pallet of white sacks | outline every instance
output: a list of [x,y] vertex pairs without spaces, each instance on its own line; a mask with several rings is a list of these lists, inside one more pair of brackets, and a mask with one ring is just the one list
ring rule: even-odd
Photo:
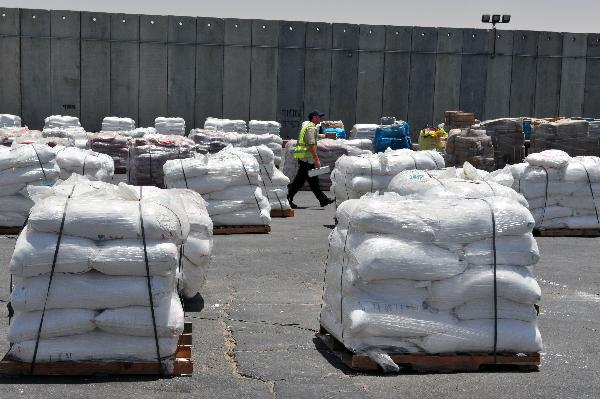
[[[459,353],[437,354],[413,353],[387,353],[400,368],[407,368],[417,372],[473,372],[485,370],[487,366],[516,368],[521,371],[538,371],[541,362],[540,353],[527,354],[499,353],[495,355],[487,353]],[[320,331],[316,335],[319,340],[337,357],[348,367],[357,371],[377,371],[381,370],[376,362],[366,355],[354,354],[324,328],[322,325]]]
[[268,234],[271,230],[271,226],[267,225],[261,225],[257,226],[215,226],[213,229],[213,235],[221,235],[244,234]]
[[285,218],[294,217],[295,214],[293,209],[288,209],[280,210],[272,209],[270,212],[270,216],[273,218]]
[[578,229],[558,228],[553,229],[534,229],[534,236],[543,237],[590,237],[588,238],[600,237],[600,228],[590,229]]
[[161,368],[157,362],[139,361],[86,361],[76,362],[64,361],[36,363],[32,374],[31,363],[15,360],[5,356],[0,362],[0,375],[24,376],[31,375],[58,376],[116,375],[162,375],[167,377],[182,376],[191,376],[193,372],[192,347],[192,324],[187,321],[184,325],[184,331],[179,337],[177,349],[172,358],[163,362],[163,373],[161,374]]

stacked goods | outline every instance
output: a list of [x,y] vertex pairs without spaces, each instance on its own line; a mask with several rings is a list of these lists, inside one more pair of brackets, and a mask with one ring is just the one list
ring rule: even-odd
[[165,183],[168,188],[187,188],[195,191],[202,195],[207,204],[207,209],[215,227],[224,226],[270,226],[270,208],[268,199],[264,196],[260,188],[261,182],[259,164],[253,156],[233,147],[228,147],[217,154],[206,156],[197,154],[195,158],[172,160],[166,162],[164,166]]
[[129,138],[139,138],[144,136],[147,134],[157,134],[157,130],[153,127],[140,127],[135,129],[119,131],[118,132],[120,135],[125,136]]
[[387,150],[382,153],[354,156],[342,156],[335,163],[335,167],[331,175],[332,186],[331,191],[335,198],[337,204],[349,199],[359,198],[366,193],[385,190],[394,176],[403,171],[415,169],[428,170],[444,168],[444,159],[437,151],[414,151],[407,149],[400,150]]
[[513,188],[526,198],[536,222],[536,229],[595,229],[600,228],[599,214],[600,210],[600,158],[591,156],[571,157],[565,152],[558,150],[549,150],[539,153],[529,154],[524,163],[512,165],[510,169],[514,178]]
[[79,119],[77,117],[71,116],[53,115],[46,118],[45,119],[44,129],[63,128],[80,128],[81,126]]
[[186,298],[192,298],[199,294],[205,282],[213,244],[213,224],[208,213],[205,202],[199,194],[191,190],[185,189],[174,189],[170,190],[179,196],[183,205],[189,221],[190,231],[187,239],[181,250],[179,266],[179,274],[181,282],[180,291]]
[[111,180],[114,174],[114,160],[108,155],[88,150],[81,149],[74,147],[67,147],[59,146],[54,148],[56,155],[56,162],[60,169],[60,178],[64,180],[74,173],[86,176],[91,180],[104,181],[106,182]]
[[[408,149],[412,149],[412,144],[409,132],[409,127],[406,122],[399,120],[394,120],[393,124],[383,124],[377,127],[374,140],[373,141],[373,152],[382,152],[389,148],[393,150],[406,148]],[[386,119],[385,122],[389,122]]]
[[257,135],[266,134],[271,134],[279,136],[280,135],[281,123],[274,121],[265,121],[251,120],[248,125],[249,130],[248,133]]
[[470,113],[459,111],[445,111],[445,124],[449,129],[460,128],[466,128],[471,126],[476,123],[476,119],[474,113]]
[[486,130],[487,135],[491,137],[494,150],[495,168],[502,168],[507,165],[522,162],[525,150],[524,145],[523,121],[519,119],[502,118],[500,119],[486,121],[481,123],[481,127]]
[[206,129],[194,129],[190,131],[189,137],[201,147],[200,151],[206,153],[214,153],[219,151],[230,144],[234,147],[241,147],[243,148],[264,145],[273,151],[275,158],[275,164],[279,166],[281,162],[282,146],[283,141],[279,135],[265,133],[256,135],[247,133],[243,134],[231,132],[216,131],[204,128]]
[[210,129],[219,131],[223,132],[248,133],[248,128],[244,120],[237,120],[223,119],[208,117],[205,122],[204,129]]
[[376,130],[378,126],[377,124],[355,124],[352,129],[350,137],[353,139],[368,139],[372,141],[374,139]]
[[341,120],[337,121],[333,121],[325,120],[320,122],[320,127],[323,129],[344,129],[344,125],[342,121]]
[[0,128],[20,128],[22,123],[20,116],[9,114],[0,114]]
[[469,162],[479,169],[490,171],[494,169],[494,149],[492,143],[492,138],[487,135],[485,130],[468,129],[454,129],[450,130],[446,145],[446,163],[451,166],[461,165],[465,162]]
[[[37,131],[31,131],[26,127],[2,127],[0,130],[0,143],[1,145],[10,147],[13,143],[24,139],[30,141],[30,143],[34,142],[41,137],[41,132]],[[33,136],[37,137],[34,141]]]
[[176,289],[179,247],[187,238],[190,226],[179,197],[165,190],[92,182],[84,184],[67,181],[51,190],[53,194],[39,195],[32,210],[26,227],[18,238],[10,264],[11,273],[18,277],[10,298],[15,314],[9,329],[9,340],[12,344],[8,355],[13,359],[29,363],[64,361],[156,361],[161,364],[161,371],[168,373],[172,368],[172,361],[184,323],[184,314]]
[[194,156],[194,144],[192,140],[178,135],[170,136],[159,134],[149,134],[141,138],[134,138],[129,141],[129,157],[127,171],[129,184],[144,186],[152,185],[160,187],[164,187],[165,183],[164,181],[163,166],[169,160],[174,159],[189,158]]
[[585,120],[581,120],[561,119],[553,122],[536,120],[534,123],[534,129],[531,141],[531,152],[540,152],[545,150],[554,149],[565,151],[571,156],[600,155],[600,137],[590,137],[589,132],[589,122]]
[[0,195],[0,227],[19,227],[23,225],[34,202],[29,197],[27,188],[31,186],[40,185],[52,186],[59,176],[59,169],[55,162],[55,154],[52,148],[39,144],[21,145],[10,149],[6,147],[0,147],[0,181],[2,188]]
[[443,151],[446,146],[446,140],[448,135],[444,129],[440,128],[427,128],[420,131],[419,132],[418,142],[420,150],[438,150]]
[[399,370],[387,353],[422,353],[426,354],[467,353],[535,353],[542,349],[541,337],[537,327],[535,305],[540,299],[541,291],[530,269],[540,258],[532,232],[534,221],[529,211],[516,201],[507,198],[467,199],[404,200],[394,192],[379,196],[370,194],[343,203],[337,210],[338,225],[331,234],[321,319],[321,325],[353,352],[366,354],[388,371]]
[[185,136],[186,131],[185,128],[185,119],[178,117],[171,118],[161,117],[157,117],[155,120],[155,128],[157,133],[167,135],[174,135]]
[[135,122],[132,118],[109,117],[104,117],[102,123],[102,131],[118,131],[131,130],[135,129]]
[[587,119],[589,123],[589,136],[592,138],[600,138],[600,119],[593,119],[589,118],[591,119]]
[[205,154],[212,154],[216,153],[220,151],[229,145],[226,141],[223,132],[207,129],[192,129],[188,137],[194,141],[197,144],[196,151]]
[[[345,155],[352,156],[356,156],[370,153],[370,151],[362,149],[365,143],[365,140],[336,140],[324,139],[318,141],[317,150],[322,166],[329,166],[332,171],[336,162],[339,158]],[[294,179],[298,171],[298,160],[293,158],[297,140],[289,140],[286,144],[283,157],[283,162],[281,169],[290,180]],[[330,173],[318,175],[320,187],[324,190],[329,190],[331,183]]]
[[253,155],[259,164],[261,181],[261,189],[263,193],[267,198],[270,204],[271,210],[282,211],[291,209],[290,205],[287,198],[288,194],[288,186],[291,180],[274,166],[274,153],[267,147],[263,145],[257,147],[239,148],[240,151]]
[[115,170],[123,172],[128,164],[128,152],[129,138],[117,132],[101,132],[99,133],[93,133],[89,135],[91,149],[96,152],[108,155],[113,159]]

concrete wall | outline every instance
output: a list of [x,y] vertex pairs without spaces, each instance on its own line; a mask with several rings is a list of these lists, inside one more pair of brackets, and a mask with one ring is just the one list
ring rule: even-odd
[[474,112],[481,119],[508,116],[600,116],[600,35],[501,30],[496,32],[496,55],[492,57],[494,35],[490,30],[382,26],[120,14],[0,8],[0,113],[19,114],[30,128],[41,128],[45,117],[55,113],[79,116],[86,130],[97,131],[105,115],[133,117],[140,126],[150,126],[156,116],[180,116],[185,118],[188,129],[202,126],[207,116],[247,119],[274,119],[283,123],[283,136],[294,136],[309,110],[317,106],[331,119],[342,119],[348,129],[355,123],[376,123],[383,114],[408,120],[413,132],[443,120],[443,111],[453,109]]

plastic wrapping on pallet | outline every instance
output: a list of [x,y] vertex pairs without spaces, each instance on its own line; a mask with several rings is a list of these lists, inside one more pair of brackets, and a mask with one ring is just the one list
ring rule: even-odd
[[279,136],[280,135],[281,123],[274,121],[250,120],[248,124],[248,133],[258,135],[267,134],[271,134]]
[[[157,361],[154,327],[155,325],[161,359],[175,354],[178,336],[183,330],[183,309],[177,294],[177,285],[187,283],[181,255],[185,258],[188,266],[193,262],[206,270],[210,254],[212,229],[200,195],[182,190],[164,190],[153,187],[133,187],[122,183],[117,186],[74,175],[52,187],[41,187],[30,190],[36,202],[27,225],[18,238],[10,265],[17,282],[10,298],[15,315],[8,336],[13,344],[9,355],[18,360],[33,362],[33,351],[38,342],[37,362],[68,360],[102,360]],[[190,243],[189,251],[180,245],[186,245],[191,230],[195,242]],[[195,294],[202,287],[195,285]]]
[[367,139],[372,141],[374,139],[376,130],[378,126],[377,124],[355,124],[352,129],[350,135],[351,139]]
[[248,128],[246,122],[243,120],[219,119],[221,118],[208,117],[205,121],[204,125],[204,129],[211,129],[223,132],[248,133]]
[[[532,232],[534,221],[528,210],[513,199],[494,196],[483,199],[471,198],[439,198],[423,200],[408,200],[395,193],[386,193],[382,195],[370,194],[343,202],[337,210],[338,224],[331,234],[325,282],[324,302],[321,314],[321,325],[352,352],[390,359],[385,353],[418,352],[432,354],[467,352],[483,353],[500,352],[524,353],[539,352],[542,348],[541,338],[536,324],[534,305],[540,300],[541,292],[531,270],[540,257]],[[499,334],[494,340],[495,325]]]
[[527,200],[531,211],[536,221],[536,229],[595,229],[600,228],[600,158],[591,156],[571,157],[566,153],[560,150],[547,150],[539,153],[530,154],[522,164],[517,164],[510,167],[514,179],[513,188],[524,196]]
[[334,195],[338,204],[350,198],[358,198],[368,192],[374,192],[386,189],[394,176],[402,171],[415,169],[430,170],[444,168],[444,159],[437,151],[413,151],[408,149],[394,150],[387,150],[382,153],[354,156],[342,156],[336,161],[334,170],[331,175],[332,184],[331,191]]
[[[318,153],[322,166],[329,166],[333,172],[337,160],[344,156],[357,156],[371,153],[372,144],[370,140],[363,139],[349,140],[339,140],[323,139],[318,141],[317,148]],[[298,171],[298,160],[293,158],[297,140],[289,140],[285,146],[281,170],[292,182]],[[325,190],[329,190],[332,184],[331,173],[318,175],[320,187]]]
[[185,128],[185,120],[180,117],[173,117],[169,118],[165,117],[157,117],[155,120],[155,128],[157,133],[165,135],[172,135],[185,136],[186,131]]
[[164,166],[165,183],[168,188],[189,188],[201,194],[207,203],[208,212],[215,226],[235,226],[256,225],[265,226],[270,225],[270,207],[269,202],[260,188],[262,181],[260,174],[260,166],[255,157],[241,149],[229,147],[216,154],[207,156],[198,155],[194,158],[167,161]]
[[44,129],[49,128],[61,128],[78,127],[82,127],[78,118],[74,116],[51,115],[51,116],[45,118],[44,123]]
[[9,114],[0,114],[0,128],[20,128],[22,123],[21,118],[20,116]]
[[73,147],[56,146],[54,149],[56,153],[56,161],[60,169],[60,179],[67,179],[72,173],[80,174],[88,177],[92,180],[106,181],[110,181],[114,174],[114,160],[108,155],[88,150],[81,149]]
[[93,151],[108,155],[113,159],[115,169],[124,170],[127,165],[128,159],[128,146],[129,138],[119,132],[102,132],[98,133],[93,133],[89,135],[90,147]]
[[128,176],[128,183],[135,185],[152,185],[160,187],[164,187],[164,181],[163,166],[168,160],[194,157],[194,145],[193,140],[177,135],[147,134],[142,138],[134,138],[129,141],[129,157],[127,170]]
[[136,124],[134,120],[130,118],[122,117],[108,116],[103,118],[102,123],[102,131],[128,131],[132,130],[136,128]]

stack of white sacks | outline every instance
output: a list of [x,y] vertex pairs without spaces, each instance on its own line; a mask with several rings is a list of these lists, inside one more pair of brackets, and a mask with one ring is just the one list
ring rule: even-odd
[[393,177],[397,174],[405,170],[417,169],[422,170],[431,170],[444,168],[444,160],[442,155],[435,151],[413,151],[409,149],[393,150],[389,149],[382,153],[357,156],[342,156],[335,163],[335,167],[331,174],[331,191],[335,198],[337,204],[352,198],[359,198],[365,193],[385,190]]
[[266,134],[273,134],[278,136],[280,135],[281,123],[274,121],[269,121],[251,120],[248,125],[248,133],[257,135]]
[[44,119],[44,129],[61,128],[72,128],[81,127],[80,123],[79,118],[72,116],[52,115]]
[[290,205],[287,198],[288,192],[288,186],[290,182],[289,178],[284,175],[280,170],[275,167],[274,160],[275,158],[273,152],[267,147],[263,145],[257,147],[239,148],[240,151],[253,155],[259,164],[260,168],[261,186],[262,192],[267,198],[270,204],[272,210],[282,211],[291,209]]
[[201,194],[207,204],[208,212],[215,226],[262,226],[271,225],[269,200],[264,196],[260,187],[262,185],[259,164],[253,156],[233,147],[229,147],[216,154],[207,156],[198,154],[194,158],[170,160],[164,164],[164,180],[167,188],[188,188]]
[[89,147],[89,138],[84,128],[82,127],[78,118],[73,116],[52,115],[46,118],[44,127],[42,131],[42,136],[45,138],[55,137],[69,139],[69,146],[75,146],[79,148],[85,148]]
[[372,141],[374,139],[376,131],[379,125],[375,124],[355,124],[351,131],[351,138],[356,139],[368,139]]
[[104,117],[102,123],[102,131],[127,131],[135,129],[135,121],[130,118],[113,117]]
[[511,165],[510,169],[514,178],[513,188],[522,194],[529,203],[529,207],[536,221],[536,228],[543,229],[561,228],[574,229],[583,229],[600,228],[600,158],[591,156],[570,157],[567,153],[559,150],[547,150],[539,153],[529,154],[524,163]]
[[155,120],[155,128],[157,133],[167,135],[174,135],[185,136],[186,131],[185,128],[185,119],[178,117],[169,118],[165,117],[157,117]]
[[239,120],[221,119],[212,117],[208,117],[205,121],[204,125],[204,129],[210,129],[225,132],[246,133],[248,132],[248,128],[244,120]]
[[[429,197],[425,200],[409,200],[395,193],[380,194],[367,194],[360,199],[352,199],[340,204],[337,213],[338,224],[331,234],[321,324],[348,348],[357,353],[367,353],[387,371],[398,370],[386,353],[395,352],[438,354],[449,353],[489,353],[494,352],[533,353],[542,350],[541,337],[537,325],[534,305],[540,300],[541,291],[530,269],[540,259],[533,233],[534,219],[526,207],[513,199],[504,197],[470,198],[447,198]],[[496,262],[496,298],[494,294],[494,258]],[[497,328],[497,339],[494,343],[495,324]]]
[[111,180],[114,174],[114,162],[111,156],[89,150],[72,147],[56,146],[54,149],[56,153],[56,161],[60,169],[60,178],[64,180],[71,176],[74,173],[89,177],[92,180],[103,181],[107,182]]
[[0,128],[17,128],[21,127],[22,121],[20,117],[20,116],[9,114],[0,114]]
[[59,169],[55,161],[56,154],[50,146],[38,144],[22,145],[12,148],[0,147],[0,184],[2,188],[0,195],[0,227],[19,227],[23,225],[31,208],[35,204],[29,197],[27,187],[37,185],[53,186],[59,176]]
[[[31,363],[45,303],[45,310],[36,362],[52,361],[119,360],[157,361],[151,302],[152,297],[161,363],[168,372],[184,323],[184,313],[176,290],[179,262],[179,245],[186,243],[186,257],[203,250],[188,250],[186,241],[190,228],[186,209],[177,193],[152,187],[116,186],[74,177],[50,189],[38,189],[34,206],[26,227],[18,238],[10,265],[11,272],[18,279],[10,299],[15,312],[9,331],[9,339],[12,344],[9,356]],[[50,287],[49,278],[58,246],[58,254]]]

